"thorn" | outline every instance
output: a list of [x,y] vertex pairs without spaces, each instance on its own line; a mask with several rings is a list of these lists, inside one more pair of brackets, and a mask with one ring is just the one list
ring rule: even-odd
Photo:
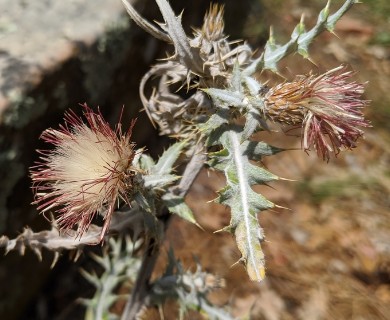
[[55,254],[54,255],[53,260],[50,266],[50,270],[51,268],[52,270],[58,261],[60,255],[58,251],[57,251],[53,253]]
[[214,199],[212,199],[206,202],[207,203],[220,203],[218,201],[219,197],[218,197]]
[[231,227],[229,226],[225,226],[227,227],[224,227],[221,229],[214,231],[213,233],[228,232],[230,233],[231,231]]
[[40,262],[42,262],[42,254],[39,248],[34,248],[33,251],[37,256]]
[[272,44],[274,44],[275,40],[274,37],[274,33],[273,28],[274,27],[270,26],[269,37],[268,41]]
[[278,180],[287,181],[293,182],[297,182],[300,180],[291,179],[280,177],[278,177]]
[[300,19],[300,24],[304,26],[305,15],[303,12]]
[[200,224],[195,221],[192,223],[195,225],[203,231],[205,231],[205,230]]
[[286,80],[288,79],[280,73],[278,69],[274,68],[270,69],[269,70],[271,71],[282,78]]
[[312,60],[307,52],[305,50],[304,54],[303,52],[299,52],[299,53],[303,58],[307,60],[311,63],[313,64],[318,68],[320,67],[313,61],[315,60]]
[[328,0],[328,1],[324,9],[323,9],[326,15],[327,18],[329,15],[329,9],[331,4],[331,0]]
[[75,262],[78,260],[81,255],[82,251],[81,250],[77,250],[75,253],[73,260]]
[[[26,246],[23,244],[22,244],[19,249],[19,254],[23,256],[25,253]],[[13,250],[11,249],[9,250],[7,251],[9,251]]]
[[245,260],[242,256],[241,258],[230,266],[230,268],[232,268],[241,263],[241,264],[245,264]]
[[274,190],[276,190],[276,188],[274,188],[274,187],[267,183],[263,183],[264,185]]
[[334,28],[327,28],[328,32],[332,34],[334,36],[339,39],[341,39],[335,31]]
[[292,211],[292,209],[290,208],[285,207],[281,206],[275,204],[275,207],[279,209],[284,209],[285,210]]

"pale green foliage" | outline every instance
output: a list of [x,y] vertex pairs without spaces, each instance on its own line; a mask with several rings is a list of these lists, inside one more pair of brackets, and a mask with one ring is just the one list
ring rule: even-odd
[[277,72],[277,63],[283,58],[290,54],[298,53],[305,58],[309,58],[309,46],[320,33],[326,30],[333,32],[336,23],[349,9],[352,5],[360,2],[356,0],[347,0],[344,4],[338,11],[331,15],[330,14],[329,8],[331,1],[329,0],[326,6],[319,14],[316,25],[307,32],[302,16],[300,23],[296,26],[291,35],[291,39],[287,43],[282,45],[276,43],[272,31],[266,44],[263,52],[261,56],[250,64],[244,71],[245,74],[251,75],[257,71],[267,69]]
[[134,163],[135,167],[140,167],[140,172],[135,176],[134,180],[135,187],[133,193],[133,198],[143,211],[153,214],[156,212],[156,207],[160,198],[156,195],[161,195],[168,191],[168,186],[175,182],[179,177],[172,173],[173,167],[186,143],[184,142],[179,142],[174,144],[162,154],[157,163],[149,156],[147,154],[143,154],[139,157],[138,157]]
[[222,319],[227,320],[235,319],[225,310],[212,305],[207,298],[208,293],[223,286],[225,281],[207,272],[203,271],[201,266],[198,262],[195,272],[189,270],[185,270],[180,262],[176,259],[171,249],[168,254],[168,263],[164,273],[161,277],[155,280],[151,289],[151,299],[153,303],[161,306],[168,298],[174,298],[178,301],[180,313],[179,319],[183,319],[183,316],[190,310],[198,311],[209,319],[214,320]]
[[82,275],[96,288],[94,296],[90,299],[80,299],[80,302],[86,306],[85,320],[117,320],[118,316],[110,312],[110,308],[118,299],[127,297],[127,295],[121,296],[115,293],[118,285],[122,285],[126,281],[129,285],[135,281],[136,274],[140,264],[140,259],[133,257],[133,252],[139,248],[140,243],[133,243],[130,239],[122,240],[115,240],[112,237],[109,241],[109,246],[102,257],[92,254],[92,258],[103,268],[103,273],[99,275],[94,272],[88,272],[85,270],[81,270]]
[[168,187],[181,177],[173,174],[174,166],[178,159],[183,149],[187,145],[186,141],[182,141],[174,144],[167,149],[161,156],[155,164],[153,160],[150,156],[143,154],[139,157],[138,163],[134,165],[139,166],[142,173],[136,176],[137,184],[136,191],[133,195],[133,198],[142,210],[153,215],[156,213],[156,208],[161,205],[161,201],[171,212],[192,223],[196,223],[195,219],[191,210],[185,203],[183,197],[175,193],[174,190]]
[[[242,255],[240,261],[244,263],[251,279],[257,281],[263,280],[265,274],[264,257],[260,243],[265,238],[256,214],[276,206],[252,190],[252,185],[265,184],[278,179],[278,177],[252,163],[282,150],[261,142],[261,148],[254,148],[250,140],[253,134],[261,130],[267,130],[266,117],[264,113],[264,94],[268,89],[253,76],[255,72],[268,69],[277,73],[277,65],[280,60],[291,54],[298,53],[305,58],[309,57],[308,48],[315,37],[325,30],[332,32],[336,22],[357,0],[347,0],[335,14],[330,14],[329,9],[330,1],[319,14],[316,24],[307,31],[302,19],[292,33],[291,38],[286,44],[277,44],[272,33],[259,58],[253,59],[254,52],[246,43],[239,43],[232,47],[233,42],[228,42],[223,30],[222,10],[217,7],[211,7],[201,30],[195,30],[193,39],[187,36],[181,24],[181,17],[175,15],[166,0],[156,0],[165,21],[159,30],[134,13],[130,4],[123,0],[131,17],[142,27],[153,35],[174,45],[174,54],[165,61],[153,66],[141,82],[140,90],[143,104],[151,119],[159,126],[161,134],[166,134],[188,141],[188,148],[201,144],[206,152],[211,147],[218,150],[208,154],[210,168],[224,172],[226,179],[226,187],[219,191],[219,202],[231,207],[231,222],[224,230],[231,232],[236,238],[237,245]],[[152,76],[159,78],[159,87],[148,99],[144,93],[146,84]],[[173,84],[177,84],[198,89],[188,98],[184,100]],[[238,119],[245,119],[244,125],[239,125]],[[173,213],[175,207],[169,206]]]
[[[221,135],[221,140],[223,148],[220,152],[211,155],[211,166],[224,172],[227,182],[227,186],[219,192],[218,202],[230,206],[231,210],[231,221],[229,226],[223,229],[233,233],[236,239],[237,245],[242,255],[241,261],[246,265],[249,277],[253,280],[262,280],[265,274],[264,257],[261,248],[260,242],[263,241],[264,237],[257,218],[257,213],[274,207],[274,204],[252,190],[251,186],[257,184],[263,184],[278,179],[277,177],[266,170],[250,163],[249,157],[252,153],[248,149],[249,143],[241,144],[241,134],[233,129],[229,129]],[[258,157],[264,156],[261,153],[256,155]]]

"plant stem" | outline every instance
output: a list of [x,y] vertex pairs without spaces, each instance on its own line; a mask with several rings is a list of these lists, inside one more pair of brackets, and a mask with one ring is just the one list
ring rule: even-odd
[[[161,244],[156,238],[150,238],[148,242],[139,273],[131,294],[126,304],[121,320],[135,320],[142,307],[149,304],[148,302],[149,292],[151,286],[150,279],[160,252]],[[206,159],[206,155],[203,151],[203,147],[198,145],[193,154],[185,169],[179,184],[171,188],[171,192],[182,197],[184,197],[188,192],[195,179],[204,165]],[[162,227],[163,232],[165,233],[168,227],[171,216],[165,207],[158,216],[158,219]]]
[[146,298],[148,295],[150,284],[150,278],[154,269],[155,264],[159,254],[160,246],[156,243],[154,238],[151,238],[148,243],[147,246],[140,269],[137,279],[131,294],[127,302],[123,313],[121,319],[124,320],[135,320],[137,315],[145,303]]
[[199,144],[195,149],[192,157],[188,163],[185,169],[179,184],[173,192],[177,195],[183,197],[187,194],[195,179],[199,173],[206,161],[207,157],[202,145]]

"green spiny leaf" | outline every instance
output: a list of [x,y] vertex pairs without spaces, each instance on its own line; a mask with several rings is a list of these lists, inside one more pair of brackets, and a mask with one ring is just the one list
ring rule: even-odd
[[214,103],[218,105],[222,104],[224,106],[241,107],[245,104],[244,101],[245,95],[238,91],[232,91],[228,89],[208,88],[210,89],[204,89],[205,92],[212,97],[212,99],[216,102]]
[[242,78],[244,82],[245,85],[249,91],[251,96],[255,96],[259,94],[260,91],[263,86],[254,78],[249,76],[243,76]]
[[154,215],[156,212],[156,197],[159,191],[164,191],[164,189],[180,177],[172,174],[173,167],[181,153],[181,152],[188,142],[182,141],[172,145],[164,152],[155,165],[153,165],[153,160],[147,156],[140,158],[141,162],[144,161],[144,165],[150,168],[147,174],[142,175],[142,187],[132,195],[134,200],[144,212]]
[[139,165],[140,169],[141,169],[148,172],[154,167],[155,163],[151,156],[144,154],[142,154],[139,160]]
[[154,174],[156,175],[145,175],[144,178],[144,186],[147,188],[162,188],[167,186],[171,184],[180,178],[179,176],[170,174],[160,175]]
[[[217,199],[219,203],[230,206],[232,210],[237,211],[242,210],[243,207],[251,208],[247,210],[253,215],[260,211],[272,208],[274,207],[274,204],[261,195],[255,192],[249,187],[247,187],[243,190],[236,186],[227,186],[218,192],[219,196]],[[232,216],[231,227],[235,228],[233,227],[241,220],[241,216]],[[242,192],[244,192],[245,199],[246,203],[243,203]],[[232,182],[235,180],[234,176]]]
[[173,169],[173,166],[180,155],[182,150],[186,146],[187,142],[186,141],[182,141],[174,144],[169,147],[162,155],[158,160],[157,164],[156,164],[151,172],[151,174],[160,175],[170,175]]
[[222,151],[214,153],[212,157],[216,158],[214,167],[224,171],[227,182],[227,184],[219,193],[218,201],[223,204],[230,206],[231,210],[231,220],[229,225],[222,230],[231,232],[235,235],[237,244],[242,256],[241,260],[246,266],[250,279],[256,281],[261,281],[264,277],[265,272],[264,261],[264,255],[261,248],[260,242],[263,238],[262,231],[257,218],[257,212],[265,210],[274,207],[273,203],[269,201],[261,195],[253,191],[251,185],[265,183],[279,178],[262,168],[257,167],[250,163],[247,154],[250,153],[247,149],[249,142],[241,143],[242,136],[242,132],[237,131],[238,127],[233,130],[226,131],[221,135],[220,140],[224,148]]
[[354,4],[359,2],[356,0],[346,0],[342,7],[338,11],[331,15],[329,15],[329,1],[324,9],[320,13],[315,26],[308,31],[305,31],[303,20],[296,26],[291,36],[291,38],[285,45],[277,45],[272,32],[271,32],[263,53],[260,57],[254,60],[243,72],[243,76],[251,75],[260,70],[267,69],[277,72],[277,65],[280,60],[288,55],[296,52],[308,59],[308,48],[315,38],[321,33],[326,30],[333,32],[336,23],[350,8]]
[[182,197],[176,196],[175,195],[171,193],[166,193],[162,198],[162,199],[167,207],[171,213],[175,214],[188,221],[198,226],[199,226],[194,217],[192,211],[187,205]]
[[93,259],[96,262],[101,266],[106,269],[109,269],[110,267],[110,260],[108,256],[102,257],[93,253],[90,254],[90,255]]
[[83,270],[81,272],[84,277],[96,287],[96,291],[94,295],[91,299],[80,299],[80,302],[87,307],[85,318],[86,320],[103,319],[116,319],[116,315],[110,312],[110,308],[121,297],[113,292],[117,286],[125,280],[129,281],[129,276],[126,272],[130,273],[130,279],[134,282],[136,271],[139,269],[140,261],[132,256],[132,251],[137,244],[133,243],[128,239],[126,239],[126,250],[119,250],[122,246],[122,241],[111,238],[109,242],[110,246],[110,252],[104,251],[104,257],[93,255],[93,259],[99,263],[103,267],[104,271],[99,276],[94,273],[95,272],[89,273]]
[[80,272],[83,277],[96,288],[99,288],[101,284],[98,277],[95,273],[90,273],[83,269],[80,269]]
[[304,21],[304,16],[302,15],[300,22],[296,25],[291,35],[291,39],[294,40],[298,39],[300,36],[306,32]]
[[229,161],[229,153],[227,149],[221,149],[220,151],[209,153],[209,158],[208,165],[213,168],[217,170],[223,171],[228,163]]
[[232,90],[238,92],[242,92],[241,83],[241,77],[242,77],[239,64],[236,62],[234,65],[232,73],[232,76],[230,82]]
[[249,139],[252,135],[254,133],[259,130],[259,128],[269,129],[268,128],[268,127],[260,112],[259,108],[255,108],[250,105],[248,107],[248,111],[246,115],[246,119],[244,129],[242,135],[242,139],[245,140]]
[[260,161],[265,156],[269,156],[274,155],[280,152],[284,151],[284,149],[278,148],[270,145],[264,142],[250,141],[244,141],[242,144],[242,149],[244,150],[244,154],[250,159],[256,161]]
[[352,5],[360,3],[358,0],[348,0],[350,1],[346,1],[340,9],[335,13],[330,16],[327,20],[327,29],[331,32],[333,32],[335,25],[340,19],[352,6]]
[[220,142],[222,139],[222,138],[226,132],[232,129],[232,126],[230,125],[222,125],[211,131],[207,137],[206,142],[206,146],[210,146],[208,147],[214,146],[220,144]]
[[209,118],[207,122],[203,123],[198,126],[201,132],[206,136],[207,136],[213,131],[225,124],[229,123],[229,119],[230,115],[229,112],[229,108],[225,106],[218,106],[218,108],[216,112]]
[[252,281],[260,281],[264,279],[265,275],[265,263],[264,254],[261,247],[260,240],[262,240],[262,236],[260,227],[258,223],[257,219],[247,219],[250,221],[243,221],[239,222],[235,229],[234,233],[236,239],[237,245],[243,257],[241,258],[245,265],[249,276]]
[[275,175],[271,173],[265,169],[254,165],[250,163],[247,165],[248,183],[251,185],[259,184],[263,184],[280,179]]

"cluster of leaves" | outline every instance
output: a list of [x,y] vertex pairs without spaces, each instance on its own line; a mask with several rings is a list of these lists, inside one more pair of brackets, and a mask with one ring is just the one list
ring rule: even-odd
[[175,258],[173,250],[169,250],[168,255],[168,263],[163,274],[152,283],[149,298],[148,304],[156,305],[162,307],[166,301],[173,298],[179,303],[179,318],[183,319],[184,315],[190,310],[198,311],[205,315],[209,319],[233,319],[231,315],[225,310],[216,306],[212,305],[207,296],[210,291],[224,287],[225,281],[214,275],[202,270],[202,266],[198,263],[195,271],[185,270],[179,260]]
[[[133,242],[128,237],[124,240],[111,238],[105,248],[103,256],[91,254],[92,259],[98,264],[103,271],[99,274],[81,269],[81,275],[96,288],[95,294],[90,299],[82,298],[78,300],[86,307],[85,320],[102,319],[116,320],[120,318],[110,310],[116,302],[127,298],[127,294],[117,295],[118,286],[126,284],[130,287],[136,280],[137,271],[140,267],[140,259],[133,255],[142,247],[142,241]],[[168,255],[168,262],[163,274],[151,283],[149,295],[144,307],[138,316],[141,320],[146,317],[148,305],[156,305],[161,309],[166,301],[173,298],[179,303],[180,320],[190,310],[200,311],[210,319],[233,319],[225,310],[212,305],[207,298],[208,293],[225,285],[224,280],[204,271],[198,262],[196,271],[185,270],[179,260],[175,258],[173,250],[169,250]]]
[[119,295],[115,292],[118,286],[124,283],[133,284],[140,266],[140,260],[132,254],[140,249],[141,241],[134,243],[127,237],[123,242],[120,237],[117,241],[112,237],[109,241],[109,246],[105,248],[105,252],[102,257],[91,253],[92,258],[104,271],[99,275],[94,272],[90,273],[82,268],[81,273],[87,281],[91,283],[96,289],[94,296],[90,299],[80,299],[80,302],[86,306],[85,320],[102,319],[107,319],[111,320],[118,319],[118,316],[110,311],[111,306],[120,299],[126,299],[128,295]]
[[[195,31],[192,39],[186,35],[181,24],[181,16],[176,16],[166,0],[156,0],[165,22],[160,29],[143,19],[126,0],[122,0],[130,16],[137,24],[156,37],[173,44],[175,52],[163,62],[154,65],[141,81],[140,92],[145,109],[151,120],[158,125],[161,134],[173,136],[180,140],[187,140],[190,147],[202,144],[201,150],[208,153],[208,164],[210,168],[224,172],[227,184],[219,193],[217,201],[231,207],[231,222],[224,230],[233,233],[242,256],[241,261],[246,265],[250,278],[255,281],[263,280],[265,274],[264,257],[260,243],[264,238],[257,216],[258,212],[273,208],[274,204],[252,190],[252,185],[265,184],[279,178],[267,170],[250,163],[282,151],[263,142],[254,142],[250,140],[253,134],[267,128],[264,112],[264,98],[265,86],[256,79],[255,73],[266,69],[277,72],[277,64],[283,58],[296,52],[308,59],[308,48],[313,39],[325,30],[333,32],[335,24],[341,17],[356,1],[349,0],[336,12],[331,15],[329,9],[330,1],[320,13],[316,25],[307,31],[303,18],[292,33],[291,38],[285,45],[276,43],[272,33],[259,58],[254,59],[254,51],[245,43],[230,42],[224,33],[223,8],[216,5],[211,6],[201,29]],[[158,89],[153,90],[152,95],[146,98],[145,87],[150,77],[159,78]],[[239,124],[240,119],[244,119],[244,125]],[[188,96],[189,87],[193,93]]]

